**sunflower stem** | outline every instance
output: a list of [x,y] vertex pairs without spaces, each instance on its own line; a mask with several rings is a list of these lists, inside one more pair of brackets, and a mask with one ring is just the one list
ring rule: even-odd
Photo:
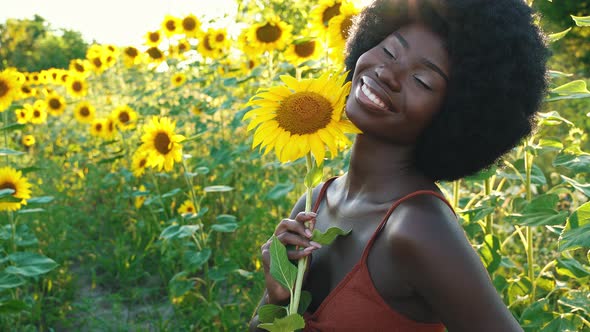
[[[8,112],[6,111],[1,113],[3,113],[3,125],[5,128],[8,124]],[[8,148],[8,130],[4,130],[4,145],[7,150]],[[6,166],[8,166],[9,162],[9,158],[8,154],[5,154]]]
[[[293,300],[289,308],[289,314],[296,314],[298,309],[300,300],[303,278],[307,264],[307,256],[298,260],[298,268]],[[312,203],[312,192],[313,188],[310,186],[306,186],[306,199],[305,212],[310,212]],[[313,163],[310,151],[306,155],[307,174],[309,174],[312,171]]]
[[[530,302],[531,306],[535,301],[536,295],[536,280],[534,276],[534,258],[533,235],[533,231],[531,226],[526,226],[526,250],[528,270],[528,276],[531,283],[531,291]],[[534,156],[528,152],[528,142],[529,141],[525,140],[524,149],[524,161],[525,173],[526,199],[529,203],[532,199],[531,180],[531,175]]]
[[167,221],[170,219],[166,210],[166,207],[162,198],[158,183],[156,178],[153,172],[150,172],[155,189],[157,194],[165,216]]

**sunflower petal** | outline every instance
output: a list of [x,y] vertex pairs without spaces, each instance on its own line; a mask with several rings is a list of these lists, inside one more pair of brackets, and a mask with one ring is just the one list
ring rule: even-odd
[[325,156],[325,147],[318,135],[310,135],[309,138],[310,147],[313,154],[316,160],[317,165],[319,165],[324,162],[323,161]]

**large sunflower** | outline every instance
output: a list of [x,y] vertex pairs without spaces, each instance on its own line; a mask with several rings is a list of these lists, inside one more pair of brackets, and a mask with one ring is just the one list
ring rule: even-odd
[[7,70],[0,72],[0,113],[10,106],[14,100],[19,98],[20,93],[20,89],[23,82],[19,77],[15,71],[11,70]]
[[344,133],[360,133],[359,129],[347,120],[341,119],[345,103],[345,99],[350,89],[350,82],[344,84],[346,75],[332,76],[327,72],[317,79],[304,79],[299,81],[289,75],[282,75],[281,80],[287,85],[273,87],[254,96],[247,104],[258,108],[245,113],[244,120],[251,119],[247,131],[257,128],[254,134],[253,147],[265,148],[265,154],[274,149],[277,156],[281,162],[293,161],[305,155],[311,151],[319,165],[325,157],[325,145],[330,150],[332,158],[337,154],[339,141],[349,142]]
[[167,118],[159,118],[154,116],[150,122],[144,126],[144,133],[141,138],[143,145],[139,148],[148,154],[148,162],[147,166],[157,168],[161,171],[163,168],[166,172],[172,170],[174,163],[182,161],[182,148],[181,143],[186,137],[174,133],[175,123]]
[[80,102],[76,107],[74,113],[75,119],[81,123],[89,124],[93,122],[95,114],[95,107],[90,104],[91,103],[85,102]]
[[343,50],[347,39],[349,35],[351,26],[352,28],[353,19],[356,15],[360,13],[360,10],[351,4],[343,4],[340,9],[340,14],[331,19],[328,28],[329,32],[329,43],[331,47],[337,48]]
[[170,37],[181,32],[181,23],[180,19],[171,15],[167,14],[164,19],[161,25],[162,32],[163,31],[166,35],[166,36]]
[[284,22],[278,17],[275,16],[261,23],[255,24],[250,27],[249,33],[247,41],[250,42],[253,48],[258,50],[259,53],[276,49],[280,50],[284,48],[291,37],[292,26]]
[[15,191],[10,194],[13,198],[20,199],[20,201],[12,202],[0,202],[0,211],[15,211],[20,209],[21,205],[26,205],[26,199],[31,198],[31,185],[26,178],[22,176],[22,172],[9,167],[0,168],[0,190],[9,189]]

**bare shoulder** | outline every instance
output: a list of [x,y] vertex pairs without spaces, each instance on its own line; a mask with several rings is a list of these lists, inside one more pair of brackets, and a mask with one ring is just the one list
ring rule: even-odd
[[418,195],[401,203],[391,215],[386,232],[392,258],[401,269],[402,276],[411,287],[430,304],[449,331],[522,331],[517,322],[505,305],[493,285],[488,274],[479,257],[471,245],[452,210],[440,199],[432,195]]

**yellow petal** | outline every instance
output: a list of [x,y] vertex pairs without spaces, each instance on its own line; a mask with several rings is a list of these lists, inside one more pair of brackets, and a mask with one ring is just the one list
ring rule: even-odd
[[325,155],[325,148],[319,136],[315,135],[310,135],[309,137],[309,141],[311,149],[312,152],[316,160],[316,162],[319,166],[323,162]]

